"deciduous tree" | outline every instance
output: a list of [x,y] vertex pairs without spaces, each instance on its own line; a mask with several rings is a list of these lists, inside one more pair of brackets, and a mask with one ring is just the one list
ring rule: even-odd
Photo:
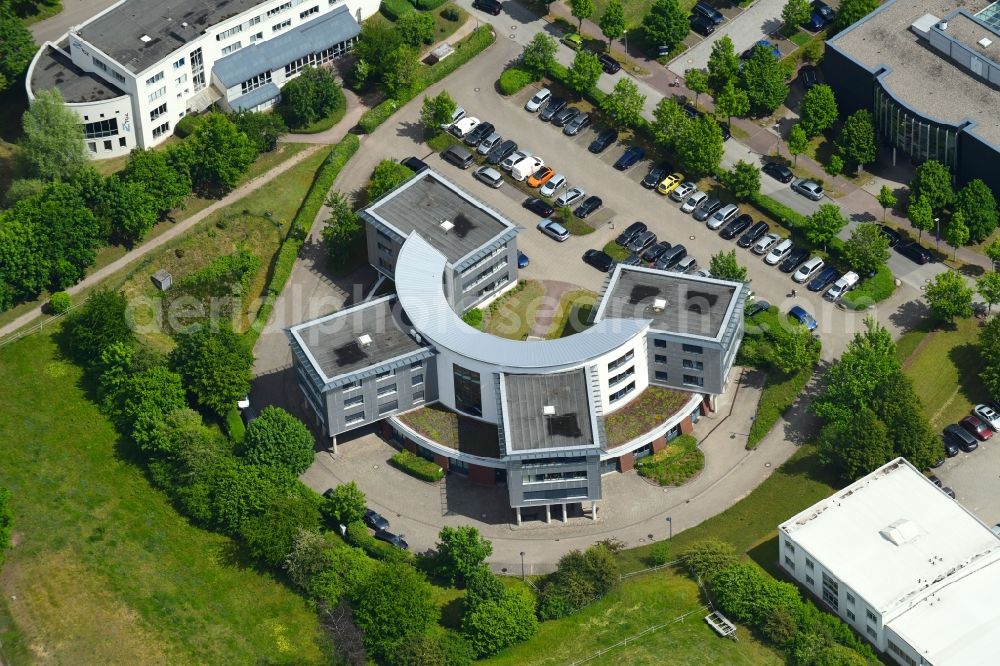
[[421,109],[421,121],[424,126],[426,135],[435,135],[441,131],[441,126],[451,124],[457,105],[446,89],[445,90],[433,97],[424,97]]
[[[231,115],[232,120],[239,130],[246,134],[254,145],[258,153],[270,152],[276,149],[280,137],[288,131],[286,124],[280,113],[265,113],[249,111],[241,111]],[[333,93],[333,97],[337,98],[337,93]],[[323,81],[329,81],[324,76]],[[332,84],[336,85],[335,79]],[[323,97],[320,101],[327,99]]]
[[267,406],[247,427],[242,446],[242,454],[248,461],[257,465],[280,467],[295,475],[301,474],[311,465],[314,455],[314,439],[307,427],[298,419],[279,407]]
[[707,64],[709,83],[711,89],[716,92],[721,91],[726,84],[731,81],[736,81],[740,71],[740,62],[731,39],[728,35],[723,35],[712,44],[711,52]]
[[[648,43],[656,47],[664,46],[671,52],[684,40],[689,31],[689,17],[680,7],[677,0],[657,0],[650,8],[642,22],[642,29]],[[690,89],[694,90],[689,84]]]
[[182,169],[170,163],[165,152],[158,150],[146,150],[137,148],[131,152],[123,170],[117,175],[122,181],[140,185],[152,198],[159,216],[163,217],[170,211],[181,206],[184,199],[191,191],[191,183],[190,176],[186,168]]
[[558,46],[555,40],[543,32],[538,32],[524,48],[522,52],[521,65],[530,71],[537,77],[543,76],[555,61],[555,56]]
[[335,270],[343,270],[363,250],[364,234],[364,228],[358,217],[353,211],[347,198],[343,193],[333,192],[325,203],[331,210],[331,215],[322,232],[322,236],[328,256]]
[[335,523],[345,525],[362,520],[367,509],[365,494],[359,489],[355,482],[343,483],[335,487],[325,496],[324,511]]
[[988,310],[991,311],[992,305],[1000,303],[1000,273],[993,271],[984,274],[976,280],[977,291],[983,299],[988,305]]
[[77,114],[66,106],[59,89],[37,91],[34,100],[22,117],[23,134],[18,144],[18,155],[26,174],[47,180],[70,180],[89,160],[84,142],[83,128]]
[[505,589],[500,599],[496,600],[491,599],[485,600],[468,609],[462,620],[463,631],[478,657],[483,658],[493,655],[510,646],[527,640],[536,632],[538,624],[535,612],[535,599],[525,587]]
[[713,277],[720,279],[741,282],[747,282],[747,269],[738,263],[735,250],[731,250],[727,252],[721,251],[712,256],[709,267],[709,271]]
[[798,155],[804,153],[807,149],[809,145],[809,139],[804,129],[798,123],[791,127],[787,141],[789,153],[793,155],[794,163],[797,164],[797,159]]
[[888,261],[889,255],[889,240],[881,231],[878,225],[874,223],[861,223],[854,228],[844,246],[844,255],[850,267],[863,276],[871,274]]
[[122,293],[106,289],[98,289],[89,296],[83,306],[66,316],[62,330],[65,346],[73,357],[88,367],[98,362],[104,349],[118,343],[128,346],[134,344],[134,334],[127,317],[128,301]]
[[819,443],[821,455],[825,461],[833,465],[844,479],[853,480],[871,472],[892,459],[893,453],[888,430],[871,409],[863,408],[853,414],[850,419],[841,419],[825,424],[820,432]]
[[13,85],[27,69],[37,49],[31,34],[23,22],[13,11],[10,3],[1,3],[0,8],[0,91],[5,90]]
[[393,96],[410,87],[415,82],[418,72],[419,63],[417,49],[404,45],[400,45],[387,56],[384,68],[381,75],[383,87],[388,95]]
[[658,145],[664,149],[672,151],[680,138],[685,134],[687,125],[691,122],[681,106],[673,100],[665,97],[657,103],[653,113],[654,119],[652,126],[653,135]]
[[993,396],[1000,395],[1000,318],[991,317],[987,321],[985,326],[981,330],[979,336],[979,352],[982,368],[980,376],[987,391]]
[[740,117],[744,116],[750,111],[750,101],[747,92],[730,81],[722,89],[717,95],[715,101],[715,112],[725,115],[727,119],[727,125],[731,125],[731,117],[735,116]]
[[874,133],[874,126],[871,113],[866,109],[861,109],[848,116],[844,123],[837,144],[841,154],[846,160],[855,165],[860,169],[875,160],[877,151]]
[[[824,84],[818,84],[809,89],[804,95],[801,105],[801,124],[803,128],[810,137],[820,134],[830,127],[838,119],[838,110],[836,100],[832,88]],[[793,2],[798,0],[789,0]]]
[[680,165],[688,176],[696,178],[715,172],[721,162],[724,151],[723,138],[721,130],[715,120],[707,116],[700,116],[683,125],[680,135],[674,146]]
[[582,34],[582,21],[590,18],[593,14],[595,10],[595,5],[593,0],[569,0],[570,7],[572,16],[578,19],[578,33]]
[[601,108],[608,116],[612,125],[619,129],[624,129],[635,125],[641,116],[646,97],[640,93],[637,85],[630,78],[621,78],[616,83],[612,92],[604,97],[601,103]]
[[952,185],[952,175],[946,166],[935,160],[929,160],[918,166],[910,183],[910,198],[924,199],[936,214],[954,202],[955,194]]
[[171,364],[184,380],[184,385],[198,404],[220,416],[225,416],[227,412],[235,407],[237,401],[248,395],[252,378],[253,354],[240,335],[236,333],[227,321],[217,326],[204,325],[190,332],[183,333],[177,337],[177,345],[169,356]]
[[834,20],[834,28],[838,32],[846,28],[872,12],[879,6],[879,0],[844,0],[840,5],[838,12]]
[[837,154],[832,154],[829,158],[827,162],[823,167],[825,172],[832,177],[835,177],[843,173],[844,167],[844,163],[841,157]]
[[958,249],[963,246],[969,241],[970,235],[969,229],[965,221],[965,217],[960,209],[954,212],[945,232],[945,237],[946,241],[955,251],[954,259],[957,261],[957,257]]
[[158,203],[154,196],[149,193],[143,184],[130,181],[122,181],[116,175],[104,180],[103,190],[100,200],[99,210],[102,216],[109,220],[113,239],[129,247],[143,238],[152,228],[159,216]]
[[276,568],[281,566],[293,550],[297,536],[303,531],[313,531],[318,529],[320,521],[316,498],[303,492],[291,495],[280,495],[273,498],[262,513],[250,517],[241,525],[240,534],[246,543],[251,554],[269,567]]
[[761,115],[767,115],[775,110],[783,103],[789,92],[789,88],[781,69],[770,47],[759,45],[754,48],[752,57],[744,63],[740,76],[741,84],[745,91],[749,100],[750,106],[754,113]]
[[685,71],[685,86],[690,90],[695,93],[695,106],[697,107],[701,95],[709,91],[709,82],[707,72],[702,69],[692,68]]
[[793,34],[798,31],[798,27],[809,20],[812,10],[811,3],[807,0],[787,0],[782,10],[781,16],[788,34]]
[[918,230],[918,242],[922,237],[923,231],[930,231],[934,226],[934,214],[930,204],[926,200],[921,197],[914,197],[911,195],[907,213],[908,218],[913,226]]
[[492,543],[480,535],[477,529],[471,526],[456,527],[443,527],[439,533],[439,540],[436,546],[438,570],[441,576],[453,584],[458,583],[464,584],[467,577],[484,564],[485,560],[492,554]]
[[973,289],[966,284],[964,279],[959,273],[952,271],[946,271],[937,275],[926,288],[925,295],[933,316],[941,322],[952,323],[956,317],[966,318],[972,315],[972,305]]
[[828,242],[835,238],[842,228],[846,225],[847,221],[843,216],[840,209],[836,204],[823,204],[811,215],[807,219],[806,235],[810,242],[823,245],[825,251]]
[[895,207],[897,203],[897,198],[891,188],[883,184],[876,198],[883,209],[883,221],[885,221],[887,210]]
[[429,44],[433,42],[435,25],[433,16],[430,12],[412,11],[404,14],[398,18],[395,24],[395,29],[403,43],[413,47],[419,47],[423,44]]
[[411,169],[392,159],[385,159],[378,163],[373,171],[367,187],[367,196],[369,201],[374,201],[396,188],[415,174]]
[[229,191],[235,186],[257,156],[257,151],[252,141],[236,127],[232,121],[223,114],[210,113],[202,122],[186,142],[195,158],[190,164],[191,176],[194,188],[200,192],[213,196],[219,196]]
[[596,84],[602,71],[602,67],[596,55],[587,51],[582,50],[576,52],[573,62],[567,73],[567,86],[574,91],[581,95]]
[[603,34],[608,40],[608,50],[610,51],[612,41],[619,39],[624,35],[627,26],[626,25],[622,0],[611,0],[598,22]]
[[733,193],[740,200],[747,200],[760,191],[760,169],[754,164],[739,160],[733,169],[722,173],[722,184]]
[[957,194],[955,202],[955,210],[962,213],[969,230],[969,239],[976,244],[988,238],[996,230],[998,221],[998,213],[996,199],[989,187],[981,179],[974,179],[964,186]]
[[438,621],[439,609],[433,598],[431,586],[415,568],[405,563],[379,563],[373,572],[352,594],[352,601],[355,611],[355,620],[364,633],[364,642],[371,656],[378,660],[383,660],[394,652],[398,645],[408,636],[422,635]]

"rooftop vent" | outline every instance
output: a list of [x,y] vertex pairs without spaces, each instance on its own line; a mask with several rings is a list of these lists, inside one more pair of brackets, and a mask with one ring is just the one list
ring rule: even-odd
[[448,220],[443,220],[439,225],[445,233],[450,231],[455,227],[454,223]]
[[364,335],[359,336],[357,340],[358,344],[362,347],[367,347],[372,344],[372,340],[371,336],[367,334],[362,334]]
[[152,38],[148,35],[145,34],[140,37],[140,41],[144,43],[146,43],[150,42]]
[[992,44],[992,40],[989,39],[985,37],[976,42],[984,49],[988,47]]
[[946,21],[941,21],[939,24],[940,29],[943,30],[947,30],[948,26],[948,22]]
[[185,21],[181,23],[182,27],[186,28],[189,25],[188,22]]
[[544,405],[543,408],[543,416],[554,416],[556,413],[555,407],[551,405]]
[[654,311],[658,312],[662,312],[666,308],[667,304],[666,299],[660,298],[656,298],[653,302],[652,307]]
[[919,529],[917,525],[908,519],[900,519],[879,531],[881,536],[895,545],[900,546],[913,540],[919,535]]

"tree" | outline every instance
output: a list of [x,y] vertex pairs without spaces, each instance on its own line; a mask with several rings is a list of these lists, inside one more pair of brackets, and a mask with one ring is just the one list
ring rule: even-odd
[[302,531],[314,531],[318,529],[320,520],[317,502],[312,496],[302,493],[295,495],[274,497],[261,514],[249,517],[241,527],[240,532],[252,555],[270,567],[277,568],[284,563],[294,548],[296,539]]
[[140,185],[151,198],[159,216],[163,217],[170,211],[181,206],[184,199],[191,191],[191,181],[188,171],[170,164],[164,151],[149,149],[134,149],[130,154],[124,168],[117,175],[122,181]]
[[357,625],[364,633],[364,643],[372,657],[379,661],[394,653],[398,645],[408,636],[422,635],[436,622],[440,611],[434,600],[431,586],[415,568],[405,563],[379,563],[374,570],[351,595]]
[[861,223],[856,226],[844,246],[844,257],[851,268],[863,276],[872,274],[889,260],[889,240],[881,231],[878,224],[872,223]]
[[14,12],[11,7],[11,3],[1,3],[0,8],[0,91],[4,91],[13,85],[27,69],[38,48],[25,24]]
[[952,175],[946,166],[935,160],[929,160],[918,166],[910,183],[910,199],[924,199],[936,215],[955,201],[955,194],[952,185]]
[[6,488],[0,486],[0,566],[4,562],[6,550],[10,547],[14,521],[13,510],[11,504],[11,492]]
[[710,580],[709,587],[719,606],[728,616],[756,627],[762,626],[775,608],[801,608],[801,602],[797,588],[791,584],[778,581],[765,575],[760,567],[752,562],[733,564],[720,571]]
[[875,140],[873,119],[871,113],[865,109],[861,109],[850,115],[844,122],[837,144],[844,158],[855,165],[859,171],[866,164],[873,162],[876,158],[877,148]]
[[331,70],[323,67],[310,67],[303,69],[297,76],[286,83],[281,90],[282,103],[279,109],[288,125],[293,128],[305,127],[329,115],[335,111],[346,106],[346,100],[340,87]]
[[875,396],[873,409],[888,429],[892,443],[894,455],[904,457],[920,469],[928,468],[940,459],[942,453],[940,436],[930,424],[924,413],[920,400],[913,388],[912,382],[900,369],[890,374],[879,387]]
[[285,121],[279,113],[264,113],[248,111],[240,111],[230,116],[239,130],[246,134],[254,145],[258,153],[270,152],[276,149],[280,137],[288,131]]
[[1000,395],[1000,318],[989,318],[979,335],[979,350],[982,369],[979,376],[990,395]]
[[[801,103],[800,117],[802,127],[810,137],[820,134],[833,125],[838,117],[838,110],[836,100],[832,88],[824,84],[818,84],[809,89],[805,94]],[[794,3],[799,0],[789,0]],[[811,6],[806,2],[807,7]]]
[[[680,7],[677,0],[656,0],[643,19],[641,27],[648,43],[657,47],[662,46],[671,52],[684,40],[690,29],[688,16]],[[704,81],[707,89],[707,79],[702,71]],[[695,90],[688,84],[689,89]]]
[[725,280],[731,280],[737,282],[747,282],[747,269],[738,263],[735,250],[731,250],[727,252],[721,251],[712,256],[709,267],[709,271],[714,278]]
[[806,235],[810,242],[823,245],[825,251],[828,243],[834,238],[847,223],[838,206],[834,204],[823,204],[811,215],[807,217]]
[[961,210],[955,210],[945,232],[946,241],[955,251],[954,259],[957,261],[957,257],[958,249],[969,241],[970,235],[969,227],[965,224],[965,217]]
[[832,177],[835,177],[843,173],[844,167],[844,163],[841,157],[837,154],[832,154],[824,167],[823,166],[825,172]]
[[930,231],[934,226],[934,214],[929,202],[921,197],[915,198],[911,195],[907,213],[908,218],[913,226],[918,230],[918,242],[922,237],[923,231]]
[[247,519],[263,514],[278,496],[289,496],[298,492],[299,481],[284,468],[248,464],[230,456],[211,474],[210,501],[212,513],[211,524],[218,530],[230,535],[238,536]]
[[279,407],[268,406],[248,425],[242,444],[242,455],[251,463],[263,466],[274,466],[286,469],[295,475],[301,474],[312,464],[314,455],[314,442],[312,434],[301,421]]
[[883,185],[880,190],[876,198],[883,209],[883,221],[885,221],[887,209],[894,209],[897,204],[897,198],[890,187]]
[[731,117],[735,116],[739,117],[744,116],[750,111],[750,101],[746,91],[736,86],[733,81],[729,81],[717,95],[715,100],[716,108],[715,106],[716,113],[724,114],[727,118],[727,125],[731,123]]
[[797,164],[797,159],[798,155],[804,153],[807,149],[809,145],[809,140],[808,136],[800,124],[795,124],[790,130],[787,142],[789,153],[793,155],[795,164]]
[[326,564],[322,571],[312,577],[309,583],[308,591],[312,597],[326,603],[334,604],[346,597],[350,597],[375,569],[376,561],[370,558],[364,550],[349,546],[339,546],[325,554]]
[[988,311],[991,311],[992,305],[1000,303],[1000,273],[993,271],[984,274],[976,280],[976,289],[988,305]]
[[741,84],[745,90],[752,110],[759,115],[767,115],[774,111],[783,103],[789,92],[789,88],[784,75],[770,47],[758,45],[754,49],[752,57],[744,63],[740,76]]
[[740,60],[735,51],[735,47],[729,35],[724,35],[712,44],[711,52],[707,63],[709,86],[715,92],[721,91],[728,82],[737,80],[740,70]]
[[172,366],[183,378],[185,386],[199,405],[222,417],[235,406],[237,401],[248,395],[252,378],[253,353],[227,322],[217,327],[203,326],[178,336],[177,345],[169,356]]
[[499,600],[489,599],[476,604],[465,613],[462,622],[463,631],[477,656],[483,658],[493,655],[507,647],[527,640],[536,632],[538,623],[535,613],[535,601],[530,592],[524,587],[504,589],[502,596]]
[[402,42],[412,47],[418,48],[423,44],[432,44],[434,37],[435,22],[432,14],[428,12],[410,11],[399,17],[395,24],[395,29]]
[[767,357],[767,362],[780,373],[788,375],[807,368],[811,368],[818,362],[821,346],[819,342],[805,326],[796,322],[790,329],[782,328],[775,331],[770,335],[770,352]]
[[156,454],[166,452],[169,441],[165,425],[170,414],[186,407],[183,385],[180,376],[160,364],[132,375],[126,380],[118,410],[114,415],[119,428],[131,437],[140,450],[147,454]]
[[89,160],[84,142],[83,128],[78,115],[67,107],[59,89],[37,91],[34,101],[22,117],[23,134],[18,145],[18,154],[27,175],[47,180],[70,180]]
[[485,560],[492,554],[492,543],[480,535],[477,529],[471,526],[456,527],[443,527],[439,533],[439,541],[436,546],[437,554],[437,564],[440,576],[453,584],[464,583],[469,575],[484,564]]
[[997,227],[998,221],[998,213],[996,199],[989,187],[981,179],[974,179],[965,185],[957,194],[955,202],[955,210],[962,213],[969,230],[969,239],[975,243],[981,242],[990,236]]
[[128,301],[122,293],[105,289],[99,289],[91,293],[84,305],[66,317],[62,330],[64,341],[70,355],[86,366],[91,366],[99,360],[103,350],[116,343],[121,343],[130,347],[134,342],[134,333],[127,320]]
[[551,37],[542,32],[538,32],[524,48],[522,52],[521,65],[533,73],[536,77],[540,77],[546,73],[555,61],[555,55],[558,49],[557,42]]
[[567,73],[566,84],[572,90],[582,95],[596,84],[603,70],[597,55],[584,50],[576,51],[573,62]]
[[791,31],[787,34],[793,34],[798,31],[798,27],[802,24],[806,23],[810,18],[812,7],[809,0],[788,0],[783,8],[781,15],[786,30]]
[[407,46],[401,45],[388,55],[382,75],[383,88],[389,96],[393,96],[411,87],[416,80],[419,66],[417,49]]
[[354,72],[354,77],[359,85],[363,84],[370,78],[380,80],[387,66],[389,54],[402,44],[402,39],[392,24],[386,21],[364,22],[357,44],[353,50],[357,57],[357,61]]
[[834,20],[834,29],[838,32],[848,27],[877,9],[880,0],[844,0],[840,5],[838,12]]
[[691,122],[681,106],[673,100],[665,97],[658,102],[653,112],[654,120],[651,127],[656,142],[663,148],[667,150],[673,150],[681,136],[685,134],[686,128]]
[[760,191],[760,170],[756,165],[740,160],[734,166],[733,170],[723,172],[721,179],[724,186],[728,189],[739,199],[744,201],[749,199]]
[[457,104],[446,90],[433,97],[424,97],[420,115],[422,123],[428,136],[437,135],[441,130],[441,126],[451,124]]
[[415,174],[411,169],[392,159],[385,159],[378,163],[373,171],[367,187],[367,197],[370,202],[376,200],[385,194],[395,189]]
[[358,217],[352,210],[346,196],[339,192],[332,192],[325,203],[331,210],[331,215],[322,232],[322,236],[326,249],[327,254],[334,268],[339,271],[349,267],[352,260],[364,251],[364,227]]
[[601,109],[608,115],[612,125],[619,129],[624,129],[635,125],[640,120],[646,97],[640,93],[637,86],[630,78],[621,78],[616,83],[612,92],[604,97],[601,103]]
[[679,162],[685,173],[694,178],[713,173],[717,170],[722,159],[724,151],[722,131],[714,119],[707,116],[700,116],[682,125],[682,132],[674,146]]
[[994,270],[996,270],[996,266],[997,262],[1000,262],[1000,239],[996,239],[987,245],[984,251],[986,255],[990,258],[993,263]]
[[582,34],[582,21],[590,18],[593,14],[595,10],[595,5],[593,0],[569,0],[570,7],[572,16],[578,19],[578,33]]
[[365,494],[359,489],[355,482],[341,484],[332,489],[325,495],[324,511],[336,524],[345,525],[362,520],[367,509]]
[[825,461],[834,466],[843,478],[852,480],[869,473],[892,459],[893,453],[888,430],[871,409],[865,408],[855,413],[848,419],[841,419],[826,424],[820,432],[819,443],[821,455]]
[[685,86],[690,90],[696,94],[695,106],[698,106],[700,95],[709,91],[709,84],[708,75],[705,70],[694,68],[689,68],[685,74]]
[[937,275],[928,285],[925,291],[925,297],[930,307],[932,315],[938,320],[942,322],[952,323],[956,317],[966,318],[972,315],[972,305],[973,289],[966,284],[964,279],[959,273],[952,271],[946,271]]
[[148,193],[143,184],[120,180],[116,175],[105,180],[99,209],[103,217],[110,221],[113,238],[129,247],[143,238],[152,228],[159,216],[156,197]]
[[251,140],[243,133],[239,131],[235,124],[224,115],[217,113],[209,113],[186,142],[195,158],[190,165],[192,182],[195,189],[205,194],[219,196],[229,191],[235,186],[257,156],[256,148]]

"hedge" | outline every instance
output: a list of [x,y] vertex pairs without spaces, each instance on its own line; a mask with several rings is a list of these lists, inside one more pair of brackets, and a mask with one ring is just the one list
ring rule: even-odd
[[225,417],[225,429],[231,440],[238,444],[243,441],[245,433],[245,427],[239,410],[235,405],[230,408]]
[[501,94],[508,96],[515,94],[531,83],[537,80],[533,73],[519,67],[512,67],[503,71],[499,78],[498,85]]
[[410,552],[396,547],[386,542],[376,539],[369,531],[363,522],[357,521],[347,525],[345,536],[347,542],[363,550],[370,556],[376,559],[392,562],[410,562],[413,558]]
[[760,398],[755,416],[749,431],[746,449],[750,450],[754,449],[773,427],[778,420],[791,406],[797,397],[801,394],[813,373],[813,368],[804,368],[793,374],[784,376],[776,372],[768,375]]
[[475,29],[467,38],[455,45],[455,53],[446,59],[428,67],[422,71],[411,88],[400,92],[397,97],[388,99],[363,114],[359,122],[359,127],[366,133],[370,133],[389,118],[396,110],[414,98],[428,87],[439,81],[476,56],[495,41],[495,36],[489,26],[484,26]]
[[330,153],[317,171],[313,182],[294,218],[289,231],[278,253],[264,302],[253,323],[245,335],[251,347],[255,344],[274,306],[275,301],[285,286],[300,251],[335,179],[360,146],[360,140],[356,135],[347,134],[343,140],[331,149]]
[[428,11],[436,9],[449,0],[415,0],[416,7],[421,10]]
[[[807,217],[770,197],[760,193],[755,193],[749,201],[760,210],[799,236],[804,237],[808,222]],[[843,257],[844,249],[844,241],[838,238],[834,238],[827,245],[828,252],[834,256]]]
[[849,292],[841,300],[848,309],[859,310],[864,309],[874,303],[887,299],[895,292],[895,280],[890,269],[884,264],[877,269],[876,274],[871,278],[862,281],[853,291]]
[[440,480],[444,477],[444,473],[441,467],[435,463],[426,460],[418,456],[407,450],[403,450],[395,454],[390,458],[390,462],[399,469],[419,479],[429,482],[436,482]]
[[381,13],[392,21],[396,21],[402,16],[410,12],[415,11],[413,5],[407,0],[382,0],[380,8]]

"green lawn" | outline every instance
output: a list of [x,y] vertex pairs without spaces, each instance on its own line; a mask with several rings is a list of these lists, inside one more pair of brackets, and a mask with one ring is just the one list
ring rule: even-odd
[[597,302],[597,294],[588,290],[581,289],[563,294],[558,309],[546,337],[550,339],[565,337],[582,331],[589,327],[590,316]]
[[516,340],[523,340],[529,334],[535,319],[535,314],[545,295],[545,287],[538,281],[524,281],[519,284],[517,288],[502,297],[489,306],[483,330],[488,333],[501,337]]
[[229,539],[191,526],[149,482],[136,464],[122,459],[117,433],[84,392],[79,368],[62,359],[50,335],[33,335],[0,350],[0,373],[7,388],[0,406],[0,439],[5,442],[0,472],[0,484],[13,490],[16,546],[9,552],[0,582],[4,604],[0,606],[0,655],[8,664],[49,663],[327,663],[320,648],[316,617],[301,597],[255,568]]

